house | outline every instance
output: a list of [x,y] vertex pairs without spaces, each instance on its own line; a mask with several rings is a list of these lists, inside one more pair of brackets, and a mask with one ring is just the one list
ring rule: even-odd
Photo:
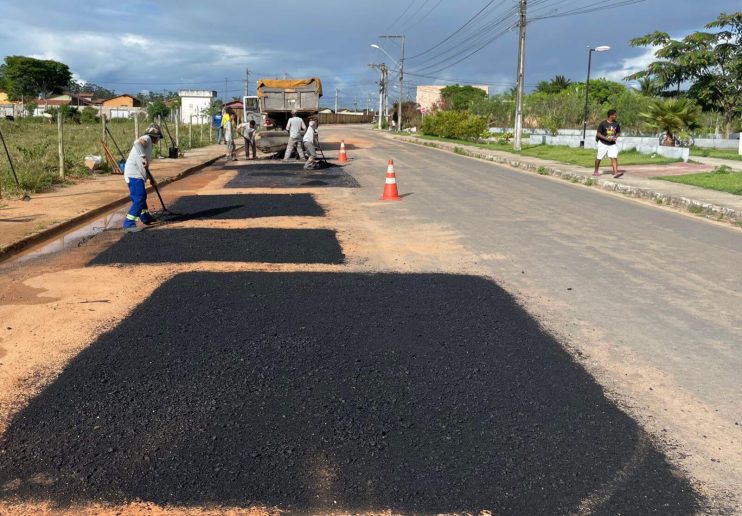
[[210,116],[206,113],[212,104],[217,95],[217,91],[207,90],[180,90],[178,94],[181,100],[181,122],[185,124],[190,124],[192,119],[194,123],[206,123],[210,120]]
[[140,100],[129,94],[123,94],[103,101],[101,107],[101,114],[105,115],[108,118],[128,118],[137,114],[142,110],[142,104]]
[[[11,116],[17,116],[17,103],[10,101],[6,93],[0,90],[0,117]],[[22,105],[21,108],[22,111]]]
[[46,98],[38,98],[34,99],[36,107],[31,115],[36,117],[43,116],[47,108],[55,107],[57,108],[69,105],[72,103],[72,96],[69,94],[62,94],[58,95],[52,95]]
[[235,100],[224,104],[224,108],[230,109],[234,113],[236,120],[237,124],[241,123],[244,115],[244,106],[243,102],[239,100]]
[[319,110],[320,115],[321,114],[334,114],[334,110],[330,108],[323,108]]
[[[432,110],[435,106],[441,102],[441,90],[447,86],[440,85],[418,85],[416,91],[416,102],[421,108],[425,108],[426,112]],[[489,94],[489,87],[486,85],[470,85],[476,88],[481,89],[487,94]]]

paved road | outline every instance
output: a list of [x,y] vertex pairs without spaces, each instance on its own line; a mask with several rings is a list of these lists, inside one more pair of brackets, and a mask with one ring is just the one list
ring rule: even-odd
[[[423,223],[444,223],[461,236],[461,240],[493,273],[526,292],[534,291],[557,310],[564,321],[578,321],[597,330],[603,339],[625,346],[646,364],[671,375],[674,381],[732,422],[742,423],[742,383],[739,376],[742,366],[742,270],[742,232],[612,195],[436,150],[385,140],[365,130],[353,134],[374,141],[375,171],[382,170],[386,159],[393,157],[402,193],[412,193],[388,220],[393,226],[395,217]],[[360,168],[359,180],[366,184],[378,183],[378,173],[365,175],[366,167]]]
[[[61,508],[94,502],[122,504],[138,499],[177,507],[275,506],[301,513],[335,510],[423,513],[492,511],[507,514],[691,514],[703,508],[705,502],[641,427],[604,394],[603,389],[513,297],[492,281],[465,274],[403,274],[301,270],[306,265],[337,267],[345,258],[333,229],[188,226],[190,222],[247,220],[285,215],[313,220],[331,217],[307,194],[265,198],[214,192],[214,179],[207,196],[185,197],[176,205],[185,215],[169,225],[128,236],[104,250],[88,265],[115,264],[126,274],[147,274],[145,263],[195,262],[206,271],[215,261],[296,263],[296,272],[184,272],[159,287],[118,326],[98,338],[16,416],[0,439],[0,499],[45,500]],[[404,201],[383,206],[384,226],[442,224],[454,231],[467,252],[506,283],[551,304],[564,320],[575,320],[600,330],[601,339],[619,343],[728,418],[738,412],[739,386],[733,381],[740,362],[733,346],[739,341],[739,232],[636,203],[438,151],[391,142],[365,130],[346,129],[348,135],[371,143],[351,165],[353,194],[325,193],[348,196],[359,205],[378,198],[388,157],[395,159]],[[230,165],[216,171],[233,186],[260,185]],[[297,185],[293,166],[264,177]]]

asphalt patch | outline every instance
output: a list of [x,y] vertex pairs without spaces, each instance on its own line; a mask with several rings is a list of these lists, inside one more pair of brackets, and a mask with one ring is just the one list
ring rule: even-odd
[[48,500],[63,507],[93,501],[123,503],[134,499],[178,506],[277,506],[301,514],[325,511],[435,513],[491,511],[495,514],[566,514],[587,508],[592,514],[691,514],[700,508],[699,499],[685,478],[675,472],[634,421],[607,399],[598,384],[505,292],[488,280],[472,276],[432,275],[294,273],[190,273],[176,276],[159,288],[125,320],[79,354],[51,384],[14,418],[0,442],[0,497]]
[[186,263],[203,261],[279,263],[314,263],[343,264],[344,256],[334,230],[320,229],[297,229],[263,228],[237,229],[181,228],[175,229],[153,228],[134,234],[125,234],[122,238],[92,259],[89,265],[168,263]]
[[361,185],[342,167],[337,166],[323,167],[321,169],[305,170],[303,161],[275,162],[262,161],[242,166],[230,166],[238,171],[237,175],[224,186],[228,188],[256,188],[260,187],[281,188],[316,187],[335,187],[356,188]]
[[310,194],[245,194],[241,195],[200,195],[186,196],[179,198],[171,208],[172,211],[181,214],[181,220],[206,219],[238,219],[285,216],[311,216],[320,217],[325,215],[325,211]]

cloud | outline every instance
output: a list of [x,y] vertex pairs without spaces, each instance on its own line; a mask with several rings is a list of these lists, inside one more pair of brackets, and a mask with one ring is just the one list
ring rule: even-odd
[[609,80],[620,82],[627,76],[642,70],[646,69],[649,64],[657,60],[655,53],[659,47],[653,47],[647,49],[638,56],[621,59],[618,67],[599,69],[594,76],[599,77],[603,77]]

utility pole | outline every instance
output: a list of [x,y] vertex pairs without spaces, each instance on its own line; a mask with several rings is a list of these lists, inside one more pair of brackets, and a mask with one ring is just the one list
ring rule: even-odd
[[526,4],[527,0],[520,0],[519,42],[516,100],[516,115],[514,131],[514,150],[520,151],[522,146],[523,112],[524,78],[525,52],[526,20]]
[[367,116],[370,112],[371,94],[369,92],[367,100]]
[[248,90],[249,78],[249,70],[250,69],[246,68],[245,73],[245,96],[248,96],[249,94]]
[[386,82],[387,70],[386,65],[382,63],[383,64],[370,64],[369,66],[376,69],[380,70],[379,93],[379,100],[378,123],[378,129],[382,130],[382,119],[384,111],[385,104]]
[[401,132],[402,126],[402,117],[403,91],[404,63],[404,59],[405,35],[381,35],[380,38],[389,39],[401,39],[401,56],[399,62],[399,82],[400,90],[399,94],[398,113],[397,130]]
[[338,112],[338,88],[335,88],[335,114],[339,113]]
[[358,105],[357,97],[354,97],[354,112],[357,112],[357,103]]

